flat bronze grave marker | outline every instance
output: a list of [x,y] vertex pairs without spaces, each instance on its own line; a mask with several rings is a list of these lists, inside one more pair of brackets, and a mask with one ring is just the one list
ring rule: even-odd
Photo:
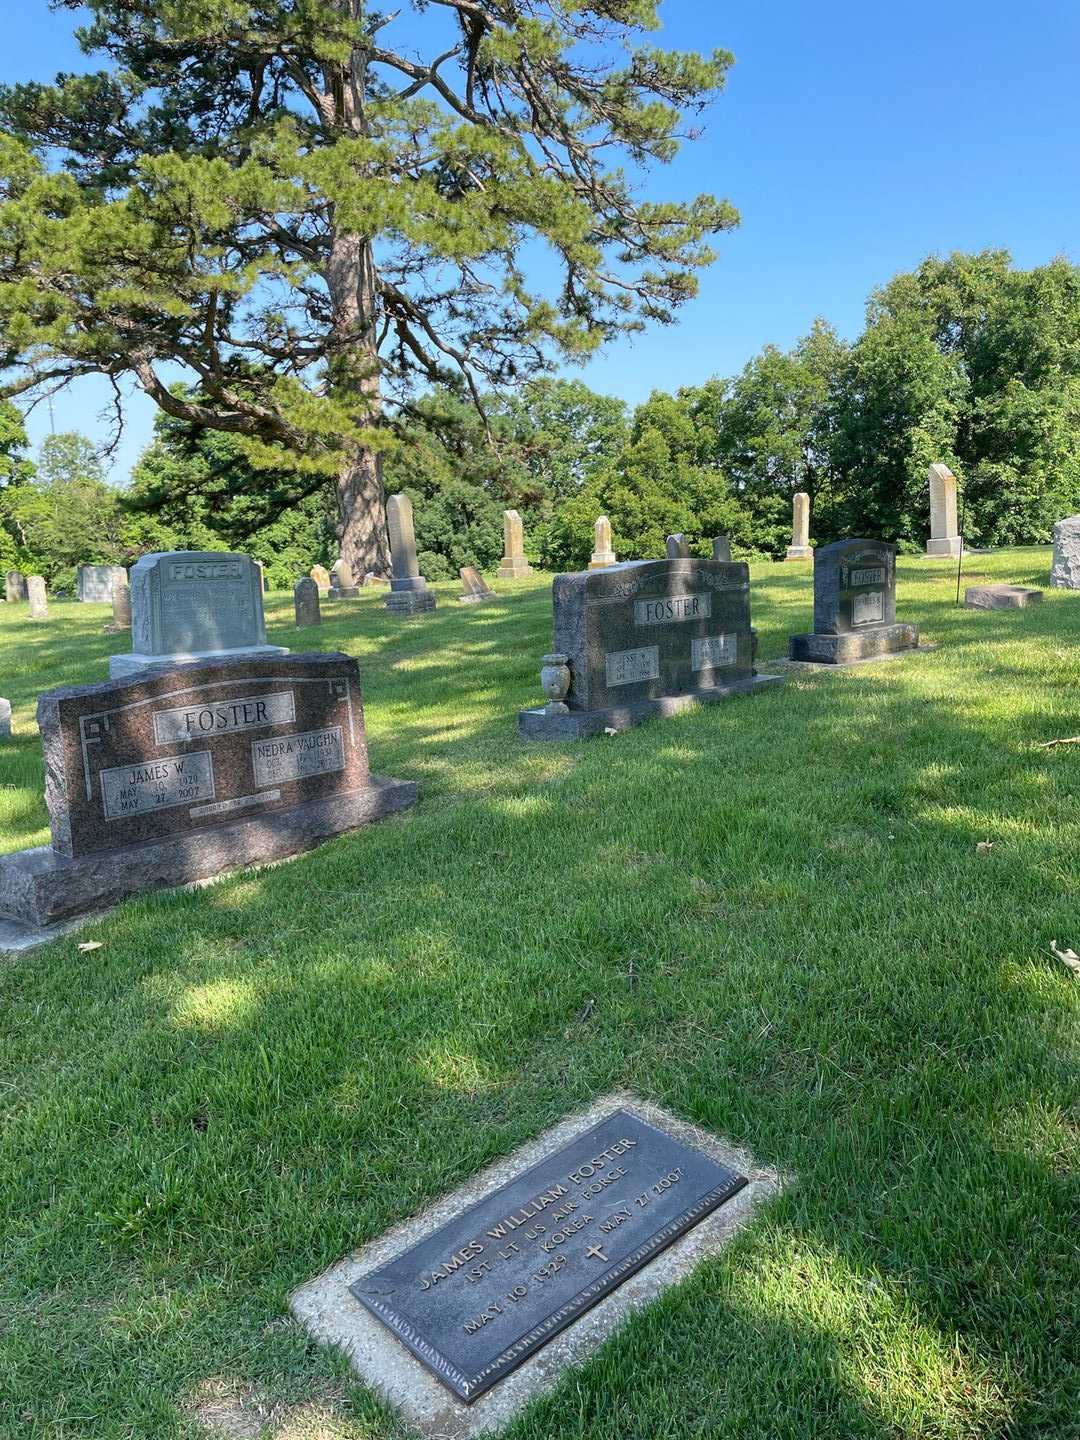
[[475,1204],[389,1262],[355,1280],[351,1292],[455,1395],[470,1405],[523,1361],[746,1185],[746,1178],[625,1110],[618,1110]]

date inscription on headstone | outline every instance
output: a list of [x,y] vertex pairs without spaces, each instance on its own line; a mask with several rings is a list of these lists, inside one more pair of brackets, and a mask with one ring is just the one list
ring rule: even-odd
[[744,1187],[746,1179],[626,1110],[615,1113],[492,1193],[392,1261],[361,1277],[350,1289],[460,1400],[471,1403],[690,1228]]

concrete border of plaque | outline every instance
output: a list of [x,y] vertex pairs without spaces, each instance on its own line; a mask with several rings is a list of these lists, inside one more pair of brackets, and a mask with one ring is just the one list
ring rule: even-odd
[[663,560],[630,561],[557,576],[553,584],[554,648],[542,661],[541,685],[550,703],[519,712],[519,734],[530,740],[576,739],[632,726],[652,717],[671,715],[699,703],[710,703],[781,682],[782,676],[755,673],[756,634],[751,625],[749,565],[675,554]]
[[[585,1361],[627,1318],[723,1249],[761,1203],[779,1194],[787,1180],[745,1151],[632,1094],[615,1094],[564,1120],[414,1216],[363,1246],[293,1293],[289,1309],[316,1339],[341,1349],[360,1376],[423,1435],[441,1440],[464,1440],[503,1429],[532,1398],[554,1387],[564,1371]],[[477,1375],[463,1375],[445,1356],[448,1350],[476,1350]],[[483,1225],[478,1240],[442,1254],[443,1243],[465,1233],[476,1218]],[[428,1296],[420,1326],[405,1318]],[[685,1177],[673,1179],[680,1165],[670,1160],[681,1153],[686,1161]],[[539,1318],[534,1326],[519,1310],[536,1305]],[[470,1313],[462,1327],[460,1310],[464,1300]]]
[[41,930],[76,915],[92,913],[134,894],[203,881],[246,866],[287,858],[415,803],[416,783],[370,775],[357,661],[339,652],[322,652],[291,656],[250,657],[146,671],[97,684],[60,688],[40,695],[38,706],[52,844],[0,856],[0,918]]

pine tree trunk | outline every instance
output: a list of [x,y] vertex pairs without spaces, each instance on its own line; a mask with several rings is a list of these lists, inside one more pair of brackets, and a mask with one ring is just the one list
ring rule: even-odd
[[385,500],[381,471],[381,457],[370,449],[358,450],[343,463],[336,480],[338,519],[339,556],[348,562],[358,584],[368,571],[382,576],[389,576],[389,555],[385,516]]

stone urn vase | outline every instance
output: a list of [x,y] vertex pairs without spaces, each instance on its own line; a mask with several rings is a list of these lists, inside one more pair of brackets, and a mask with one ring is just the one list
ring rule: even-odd
[[543,656],[540,674],[541,687],[549,701],[544,712],[549,715],[569,714],[568,707],[564,702],[570,686],[571,678],[567,655],[556,653]]

